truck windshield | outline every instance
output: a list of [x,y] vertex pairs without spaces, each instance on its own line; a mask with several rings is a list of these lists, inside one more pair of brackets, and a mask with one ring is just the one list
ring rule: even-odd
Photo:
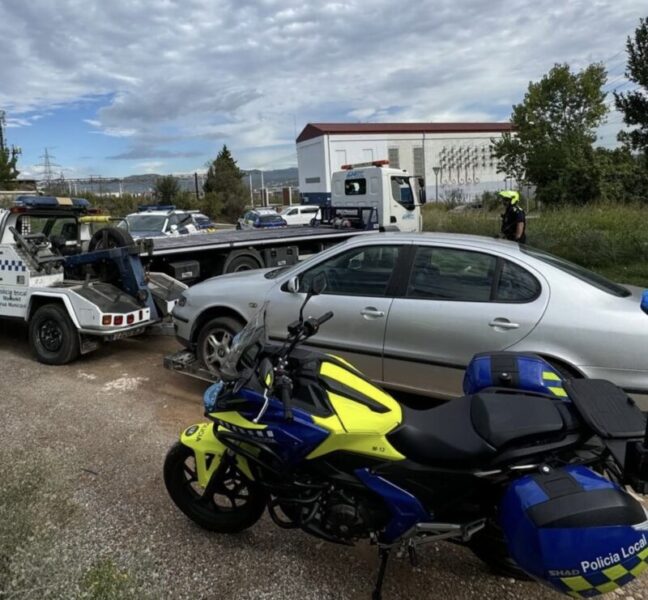
[[154,215],[141,214],[137,215],[130,215],[126,217],[126,222],[130,231],[147,232],[162,232],[166,219],[166,215]]
[[414,210],[415,206],[415,196],[408,177],[393,176],[391,179],[392,197],[394,200],[403,206],[408,210]]

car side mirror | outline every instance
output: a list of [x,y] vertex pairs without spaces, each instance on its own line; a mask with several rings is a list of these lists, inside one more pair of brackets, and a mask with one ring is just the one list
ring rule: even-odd
[[291,293],[298,293],[299,291],[299,277],[297,276],[293,276],[295,277],[290,278],[286,284],[286,290],[290,292]]
[[176,233],[178,230],[178,225],[174,224],[170,226],[170,229],[171,233]]

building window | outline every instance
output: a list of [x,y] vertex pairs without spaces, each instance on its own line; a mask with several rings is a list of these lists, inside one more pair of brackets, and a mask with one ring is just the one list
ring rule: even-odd
[[413,176],[424,177],[425,175],[424,147],[413,147]]
[[320,183],[320,177],[308,177],[306,178],[305,179],[305,183],[308,184],[315,184]]
[[400,168],[399,148],[388,148],[388,154],[389,166],[393,168]]

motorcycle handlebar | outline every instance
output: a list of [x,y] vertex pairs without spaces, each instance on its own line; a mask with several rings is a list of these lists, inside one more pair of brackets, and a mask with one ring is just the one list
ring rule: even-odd
[[329,311],[317,319],[317,322],[319,326],[320,326],[332,318],[333,318],[334,314],[333,311]]

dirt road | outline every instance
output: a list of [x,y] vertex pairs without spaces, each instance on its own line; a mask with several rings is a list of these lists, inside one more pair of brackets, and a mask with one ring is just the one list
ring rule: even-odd
[[[21,326],[0,328],[0,438],[0,598],[168,599],[369,599],[377,566],[376,550],[368,546],[346,548],[324,543],[298,532],[278,530],[266,516],[252,529],[238,536],[219,536],[202,531],[176,510],[168,498],[161,477],[164,454],[184,426],[202,419],[200,399],[204,384],[165,371],[161,365],[163,354],[176,347],[172,338],[152,337],[115,343],[66,367],[46,367],[30,359]],[[443,543],[422,550],[417,569],[404,560],[394,560],[388,571],[384,600],[444,598],[457,600],[519,598],[540,600],[560,597],[536,584],[514,582],[491,575],[467,550]],[[648,597],[648,587],[636,583],[617,596]]]

